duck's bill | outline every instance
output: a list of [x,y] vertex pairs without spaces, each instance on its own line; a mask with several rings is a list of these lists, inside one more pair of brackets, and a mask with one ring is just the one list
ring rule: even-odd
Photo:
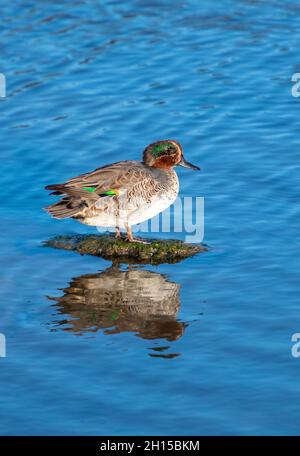
[[181,160],[178,164],[178,165],[183,167],[192,169],[196,170],[200,170],[200,167],[197,166],[190,163],[184,159],[184,158],[183,156]]

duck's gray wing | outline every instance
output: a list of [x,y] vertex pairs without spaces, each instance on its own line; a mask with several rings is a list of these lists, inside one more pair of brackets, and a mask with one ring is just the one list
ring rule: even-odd
[[82,197],[91,201],[96,201],[99,197],[104,195],[108,192],[117,191],[123,189],[128,190],[138,183],[152,178],[151,173],[142,163],[135,161],[120,161],[97,169],[91,172],[80,175],[69,180],[65,183],[61,184],[47,185],[46,190],[54,190],[53,194],[60,195],[65,194],[71,196]]
[[141,163],[136,161],[121,161],[97,169],[91,172],[73,178],[62,184],[47,185],[46,189],[52,191],[51,194],[63,196],[61,200],[45,208],[53,217],[58,218],[79,217],[83,216],[93,209],[94,205],[100,198],[108,196],[113,197],[131,189],[136,185],[142,188],[146,188],[150,183],[155,184],[151,171]]

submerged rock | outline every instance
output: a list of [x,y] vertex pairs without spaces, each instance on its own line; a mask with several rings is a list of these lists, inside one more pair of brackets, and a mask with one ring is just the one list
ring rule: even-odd
[[76,251],[81,254],[88,254],[112,260],[116,259],[122,262],[138,262],[155,264],[164,262],[173,263],[207,250],[206,246],[199,244],[193,244],[185,243],[179,240],[166,240],[148,239],[149,243],[145,244],[137,242],[128,242],[123,239],[117,239],[111,234],[103,235],[73,235],[59,236],[46,241],[45,245],[51,247],[61,249]]

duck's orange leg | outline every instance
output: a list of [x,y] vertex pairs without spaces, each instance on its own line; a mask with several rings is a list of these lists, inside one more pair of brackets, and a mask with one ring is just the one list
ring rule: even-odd
[[115,237],[118,239],[122,238],[121,232],[119,227],[117,225],[116,227],[116,232]]
[[134,241],[131,228],[127,222],[125,225],[125,226],[127,234],[127,239],[129,242],[133,242]]

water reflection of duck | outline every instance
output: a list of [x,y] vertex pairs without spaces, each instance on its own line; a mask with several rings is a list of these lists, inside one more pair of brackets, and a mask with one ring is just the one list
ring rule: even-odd
[[175,319],[180,307],[179,294],[179,285],[166,279],[164,275],[142,269],[130,269],[122,271],[115,265],[105,271],[97,274],[83,275],[73,279],[68,287],[63,290],[64,295],[54,299],[60,314],[66,315],[66,319],[59,322],[63,330],[81,334],[87,332],[95,332],[102,328],[105,334],[114,334],[129,331],[135,332],[144,339],[154,339],[163,338],[170,341],[178,339],[183,335],[185,324]]

